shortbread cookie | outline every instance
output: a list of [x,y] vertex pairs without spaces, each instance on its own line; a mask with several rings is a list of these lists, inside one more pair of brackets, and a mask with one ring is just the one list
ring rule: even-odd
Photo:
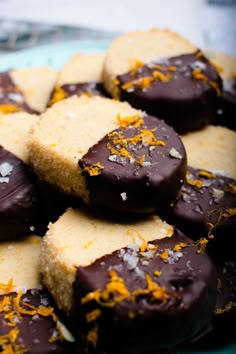
[[182,140],[186,149],[188,160],[188,165],[207,170],[236,179],[236,166],[235,162],[236,150],[236,132],[225,127],[209,125],[203,129],[196,132],[189,133],[182,136]]
[[209,321],[214,309],[216,290],[216,273],[211,261],[191,240],[155,215],[135,219],[110,217],[106,214],[102,216],[84,210],[68,210],[56,223],[52,224],[42,242],[41,267],[44,282],[60,307],[70,315],[75,333],[82,341],[84,346],[91,352],[96,349],[112,350],[115,342],[118,353],[130,349],[137,352],[143,349],[172,347],[198,331]]
[[41,237],[31,235],[20,240],[16,240],[0,241],[0,285],[0,294],[5,294],[13,291],[36,288],[40,287],[42,284],[39,269],[39,258],[41,243]]
[[206,251],[218,259],[227,258],[234,255],[236,244],[236,240],[235,236],[236,230],[236,182],[234,179],[212,173],[208,171],[197,169],[192,167],[188,167],[188,171],[180,195],[178,199],[165,215],[165,219],[177,227],[184,232],[190,237],[196,240],[202,237],[206,237]]
[[[65,211],[67,207],[74,205],[79,206],[78,201],[76,201],[71,197],[63,193],[55,187],[41,180],[31,170],[31,176],[29,179],[29,172],[27,172],[27,176],[24,182],[30,181],[28,188],[29,193],[32,193],[33,189],[37,192],[37,203],[34,202],[34,211],[29,220],[31,220],[30,231],[27,226],[27,233],[33,231],[39,235],[44,235],[47,230],[47,226],[49,222],[53,222]],[[18,175],[17,173],[18,179],[22,176],[22,170],[27,171],[30,169],[24,165],[29,163],[28,158],[27,140],[29,130],[38,118],[38,116],[23,112],[22,112],[5,115],[0,115],[0,141],[4,149],[13,154],[20,159],[19,166],[22,167],[17,167]],[[14,185],[7,185],[4,183],[0,184],[0,190],[4,189],[4,201],[0,207],[0,215],[2,211],[1,207],[5,204],[4,211],[7,203],[7,210],[15,211],[11,218],[17,217],[15,221],[9,219],[11,214],[8,214],[8,218],[5,218],[2,214],[2,221],[6,226],[6,220],[8,227],[12,225],[9,231],[9,235],[11,238],[13,225],[17,226],[17,219],[23,215],[16,216],[16,212],[14,199],[16,195],[12,194],[8,198],[6,194],[8,186],[8,192],[14,188]],[[27,209],[25,208],[20,208],[26,213]],[[22,189],[17,192],[22,194]],[[14,183],[17,181],[14,178]],[[29,209],[30,205],[27,204]]]
[[19,158],[26,163],[28,163],[28,152],[27,145],[28,133],[33,124],[35,123],[39,116],[23,112],[11,114],[5,115],[0,115],[0,144],[7,150],[14,154]]
[[47,181],[56,185],[64,191],[82,198],[87,203],[99,207],[104,207],[115,210],[136,213],[146,213],[168,205],[174,201],[182,184],[186,169],[186,153],[180,138],[174,130],[163,121],[134,109],[127,103],[105,98],[80,96],[82,97],[73,97],[56,104],[45,112],[34,126],[29,137],[29,151],[31,163],[37,174]]
[[105,54],[101,53],[77,53],[68,61],[64,65],[59,72],[56,84],[51,94],[48,104],[49,107],[56,102],[74,95],[81,96],[79,95],[85,94],[89,96],[99,95],[100,96],[105,96],[109,95],[106,93],[102,83],[102,74],[104,58]]
[[219,52],[214,52],[212,55],[212,61],[220,67],[220,73],[222,77],[223,81],[223,105],[222,109],[218,113],[216,123],[227,127],[231,129],[236,130],[236,74],[236,57]]
[[216,112],[220,106],[220,99],[222,87],[222,81],[214,66],[209,61],[194,45],[179,35],[168,30],[155,29],[151,30],[127,33],[115,39],[108,50],[104,64],[104,84],[107,90],[116,98],[127,101],[134,107],[144,110],[149,114],[163,119],[169,124],[174,127],[176,131],[182,134],[191,131],[199,129],[215,119]]
[[35,177],[30,167],[13,154],[6,150],[0,146],[0,239],[16,238],[24,235],[31,234],[34,220],[37,201],[37,191]]
[[26,111],[30,113],[40,113],[44,111],[46,107],[50,94],[55,84],[57,76],[57,72],[51,68],[43,67],[34,67],[17,70],[11,70],[6,72],[0,73],[0,112],[6,114],[21,111]]
[[55,305],[51,297],[42,285],[39,269],[39,258],[41,238],[33,235],[20,241],[0,242],[0,272],[1,276],[0,283],[0,349],[1,353],[21,353],[25,352],[38,354],[53,353],[75,353],[75,347],[72,351],[71,344],[67,341],[73,339],[62,323],[58,320],[58,316],[54,309]]

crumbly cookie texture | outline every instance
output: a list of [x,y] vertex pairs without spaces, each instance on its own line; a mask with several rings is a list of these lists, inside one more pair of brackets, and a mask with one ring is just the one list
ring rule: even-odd
[[64,100],[55,104],[44,113],[32,128],[29,137],[28,144],[30,161],[36,173],[46,181],[55,185],[65,192],[70,194],[77,195],[85,199],[88,199],[84,176],[82,176],[82,170],[78,165],[78,161],[88,150],[92,146],[96,143],[108,133],[118,127],[117,114],[122,117],[136,115],[141,115],[141,111],[134,109],[127,103],[99,97],[94,97],[90,98],[85,96],[75,97],[75,96]]
[[234,75],[235,77],[236,73],[236,57],[220,52],[212,52],[211,55],[211,61],[216,64],[219,68],[220,74],[224,81],[225,80],[229,79]]
[[115,220],[106,215],[105,218],[97,216],[86,210],[77,210],[69,209],[66,213],[61,216],[59,220],[49,226],[49,230],[43,239],[40,260],[40,265],[43,276],[43,281],[55,299],[59,307],[68,313],[72,305],[72,285],[75,279],[76,267],[89,265],[101,257],[127,246],[135,241],[140,234],[147,242],[156,239],[172,236],[173,232],[173,227],[163,221],[157,216],[153,215],[138,220],[128,221]]
[[26,163],[28,162],[28,154],[27,145],[28,133],[31,128],[38,118],[38,116],[24,112],[20,112],[18,113],[14,113],[6,115],[0,115],[0,144],[7,150],[14,154]]
[[48,67],[33,67],[29,68],[15,70],[11,70],[10,75],[15,83],[22,91],[25,97],[27,103],[31,108],[40,113],[44,111],[46,107],[50,94],[55,84],[57,77],[57,71]]
[[236,178],[236,167],[235,163],[236,145],[236,132],[227,128],[220,126],[215,126],[209,125],[201,130],[187,134],[182,136],[182,140],[186,149],[188,158],[188,165],[193,166],[197,168],[201,168],[224,175],[229,177]]
[[103,78],[104,86],[110,94],[114,95],[114,87],[115,89],[114,81],[118,75],[120,75],[130,71],[133,61],[141,61],[145,63],[155,60],[195,52],[197,47],[177,33],[174,32],[168,29],[161,29],[155,28],[148,31],[139,31],[129,32],[121,36],[114,39],[106,54],[104,63]]
[[103,53],[78,53],[71,58],[71,59],[66,62],[59,72],[56,84],[60,86],[65,84],[93,82],[102,82],[102,73],[105,54]]
[[[22,288],[22,290],[27,289],[38,288],[40,285],[39,258],[41,243],[41,237],[36,236],[32,235],[19,241],[8,241],[0,243],[0,272],[1,276],[0,283],[0,294],[14,291],[18,289]],[[12,278],[12,282],[10,281]]]

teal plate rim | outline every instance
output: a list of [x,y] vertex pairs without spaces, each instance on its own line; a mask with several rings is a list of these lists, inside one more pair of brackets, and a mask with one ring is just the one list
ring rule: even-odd
[[[58,70],[63,66],[65,62],[71,58],[75,54],[81,52],[88,53],[105,52],[108,48],[112,40],[74,40],[45,45],[41,45],[31,48],[18,51],[13,53],[5,54],[0,58],[0,71],[5,71],[11,69],[20,69],[30,67],[34,67],[47,66],[52,68]],[[236,354],[236,342],[234,343],[219,349],[200,351],[202,350],[177,350],[177,354]],[[235,339],[236,341],[236,334]]]

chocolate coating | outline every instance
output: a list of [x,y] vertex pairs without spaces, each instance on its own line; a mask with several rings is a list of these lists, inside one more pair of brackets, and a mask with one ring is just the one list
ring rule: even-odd
[[33,224],[35,209],[36,208],[37,196],[35,178],[30,168],[17,157],[0,146],[0,240],[11,239],[31,233],[30,229]]
[[[29,113],[37,113],[35,110],[31,109],[27,103],[26,103],[24,95],[22,91],[15,84],[11,78],[9,70],[8,72],[4,72],[0,73],[0,111],[1,113],[1,105],[2,107],[5,105],[9,105],[13,106],[13,112],[16,111],[25,111]],[[4,112],[4,107],[3,109],[3,114]]]
[[224,80],[223,85],[222,106],[222,107],[218,112],[216,120],[213,124],[220,125],[221,125],[233,130],[236,130],[236,78],[231,78],[227,80]]
[[[28,315],[20,313],[21,319],[15,312],[15,317],[19,318],[16,322],[16,327],[19,331],[16,341],[11,342],[6,341],[5,345],[0,346],[2,350],[7,346],[21,345],[25,348],[29,349],[26,353],[37,354],[64,353],[65,354],[78,352],[73,348],[73,344],[63,339],[58,339],[55,341],[50,342],[49,339],[58,335],[58,331],[56,325],[56,323],[51,316],[46,316],[38,314],[34,315]],[[54,305],[51,298],[45,289],[30,289],[22,296],[22,300],[24,301],[29,305],[39,308],[41,306],[54,307]],[[8,326],[8,320],[4,317],[9,311],[2,311],[0,314],[0,337],[5,334],[9,333],[15,326]],[[4,297],[9,297],[12,304],[17,295],[16,293],[12,293],[5,295],[0,295],[0,304]],[[11,312],[15,308],[11,305]],[[29,310],[29,307],[23,307]],[[22,307],[22,301],[21,302]]]
[[[146,256],[132,246],[116,251],[97,260],[89,266],[77,268],[76,277],[74,284],[74,306],[71,312],[72,321],[75,333],[84,343],[85,347],[89,344],[88,335],[90,330],[96,327],[98,331],[98,338],[96,349],[112,350],[115,346],[117,352],[125,352],[131,350],[136,353],[143,350],[166,349],[172,348],[184,340],[194,335],[210,321],[214,311],[216,296],[216,282],[217,276],[215,267],[209,257],[203,252],[198,253],[197,248],[190,239],[176,229],[173,236],[151,242],[152,245],[159,246],[153,252],[151,257]],[[147,289],[147,274],[151,277],[152,281],[169,294],[166,301],[163,296],[152,297],[152,291],[136,296],[133,301],[129,296],[123,300],[116,301],[118,294],[112,292],[106,300],[83,302],[83,298],[88,294],[98,289],[103,290],[109,282],[109,273],[113,269],[123,280],[128,291],[134,294],[142,289]],[[86,315],[94,310],[101,310],[100,316],[90,321],[86,320]],[[182,242],[187,243],[187,246],[178,251],[174,251],[174,247]],[[168,257],[163,259],[159,256],[167,249]],[[154,275],[154,271],[160,271],[160,275]],[[106,301],[112,305],[106,307]]]
[[[137,213],[148,213],[167,206],[175,200],[183,182],[187,166],[185,149],[180,138],[174,130],[163,121],[151,116],[145,116],[143,125],[138,128],[121,128],[114,131],[126,138],[132,138],[140,133],[144,130],[153,131],[156,139],[163,141],[165,145],[155,146],[145,143],[145,137],[136,144],[128,143],[127,151],[132,155],[133,160],[114,154],[108,149],[107,144],[111,144],[111,139],[108,134],[96,144],[89,149],[79,162],[86,180],[87,187],[89,191],[90,204],[99,207],[103,207],[122,212]],[[98,175],[92,176],[84,169],[98,162],[105,168]],[[171,156],[171,152],[174,148],[179,155],[176,157]],[[137,163],[143,156],[145,157],[144,164]],[[116,150],[119,149],[119,144],[113,146]]]
[[[215,120],[217,111],[220,106],[220,95],[222,87],[222,80],[214,68],[204,56],[197,57],[199,52],[168,58],[164,61],[156,62],[152,64],[147,64],[137,70],[135,74],[129,72],[118,76],[117,78],[120,83],[118,86],[120,93],[120,99],[127,101],[134,107],[145,110],[148,114],[162,118],[175,129],[178,133],[182,134],[199,129]],[[142,88],[138,85],[134,85],[131,89],[122,89],[122,85],[134,80],[146,77],[151,77],[156,69],[164,75],[171,75],[171,79],[167,82],[155,79],[147,88]],[[199,79],[193,78],[193,69],[199,69],[205,78]],[[154,64],[160,64],[162,68],[156,68]],[[176,71],[169,70],[170,66],[176,68]]]
[[[59,87],[55,87],[50,96],[49,103],[48,101],[48,106],[50,106],[54,103],[62,99],[70,97],[74,95],[80,96],[83,94],[85,94],[89,96],[102,96],[107,97],[109,96],[104,87],[102,83],[92,82],[89,82],[85,83],[81,83],[65,84]],[[57,97],[57,94],[58,90],[62,92]]]
[[[202,170],[188,166],[188,179],[185,179],[180,195],[176,203],[168,211],[162,215],[168,222],[173,224],[195,240],[201,237],[207,237],[209,234],[214,235],[214,239],[210,238],[207,247],[207,251],[216,258],[223,258],[233,256],[236,245],[236,217],[235,213],[236,207],[236,196],[235,192],[236,182],[234,179],[220,175],[215,175],[209,174],[214,178],[207,178],[200,174]],[[188,181],[198,181],[202,183],[201,189],[188,183]]]
[[185,348],[195,349],[218,349],[227,345],[231,343],[235,343],[235,326],[232,324],[235,323],[236,317],[236,265],[235,261],[227,259],[229,260],[216,264],[217,271],[220,287],[218,287],[217,294],[215,312],[209,327],[207,330],[197,337],[193,339],[188,343],[185,344]]

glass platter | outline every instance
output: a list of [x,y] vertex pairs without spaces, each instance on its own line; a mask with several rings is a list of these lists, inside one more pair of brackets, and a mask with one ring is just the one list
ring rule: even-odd
[[[60,69],[65,62],[73,55],[78,52],[104,52],[109,46],[110,42],[109,40],[83,41],[70,41],[47,45],[44,45],[29,49],[27,49],[12,53],[8,54],[0,55],[0,71],[3,71],[11,69],[19,69],[28,67],[39,66],[47,66],[51,67],[55,69]],[[216,350],[196,351],[182,350],[178,350],[176,354],[236,354],[236,341],[235,344],[231,344],[223,348]],[[235,331],[235,342],[236,340],[236,329]]]

